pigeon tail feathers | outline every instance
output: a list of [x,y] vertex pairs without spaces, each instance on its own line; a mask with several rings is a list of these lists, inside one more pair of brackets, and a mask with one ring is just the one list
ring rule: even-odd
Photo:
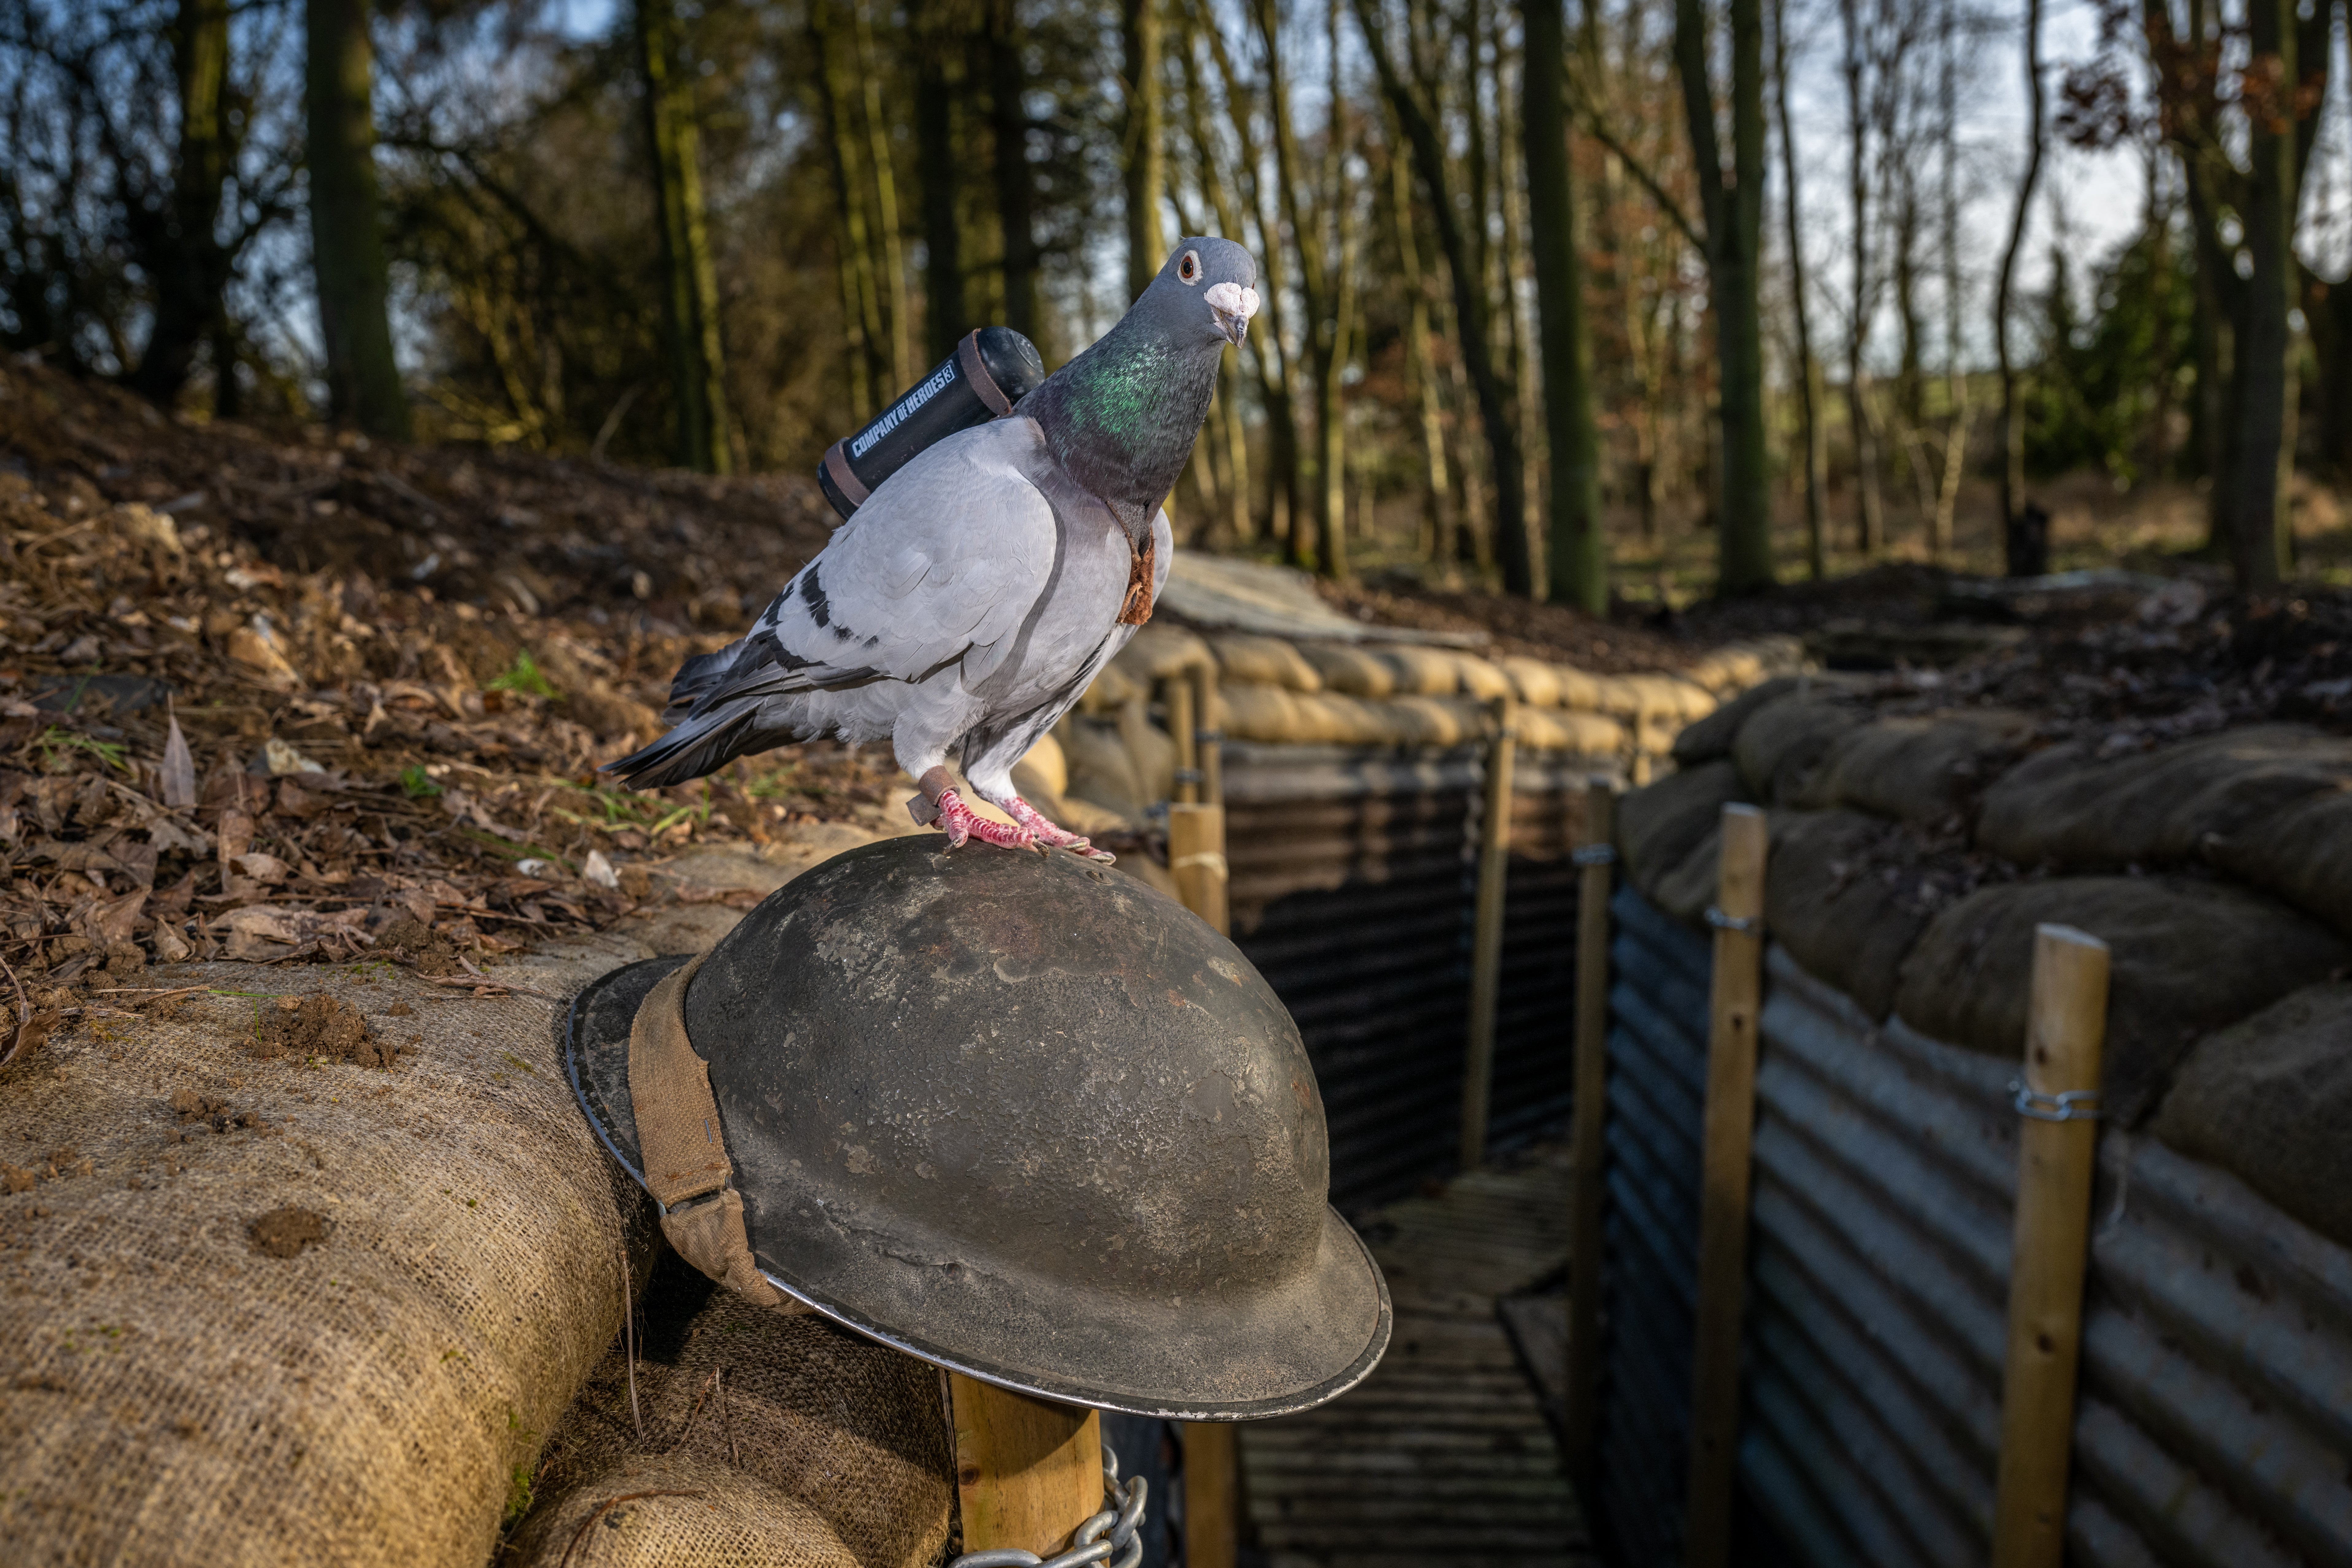
[[742,649],[746,639],[739,639],[714,652],[688,658],[675,675],[663,716],[665,722],[677,723],[699,700],[720,684]]
[[715,710],[688,721],[636,752],[604,765],[603,770],[618,775],[630,788],[643,790],[686,783],[707,775],[735,758],[775,743],[775,738],[757,726],[758,705],[750,703]]

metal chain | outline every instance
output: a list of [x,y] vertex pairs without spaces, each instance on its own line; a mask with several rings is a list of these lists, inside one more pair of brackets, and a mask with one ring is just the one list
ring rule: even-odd
[[2100,1090],[2095,1089],[2064,1091],[2053,1096],[2033,1090],[2021,1079],[2012,1079],[2009,1084],[2013,1108],[2021,1116],[2034,1120],[2056,1122],[2099,1120],[2102,1115]]
[[951,1562],[948,1568],[1083,1568],[1087,1565],[1108,1563],[1110,1568],[1138,1568],[1145,1548],[1139,1532],[1148,1497],[1148,1483],[1141,1475],[1129,1479],[1123,1491],[1118,1483],[1118,1466],[1116,1455],[1107,1444],[1102,1450],[1106,1498],[1118,1503],[1088,1518],[1075,1532],[1070,1549],[1049,1559],[1020,1548],[1000,1548],[962,1554]]

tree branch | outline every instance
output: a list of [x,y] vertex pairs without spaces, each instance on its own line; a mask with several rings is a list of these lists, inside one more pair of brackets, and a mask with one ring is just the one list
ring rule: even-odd
[[1575,110],[1586,132],[1620,160],[1628,172],[1645,191],[1664,215],[1695,248],[1706,253],[1706,240],[1674,196],[1634,154],[1608,128],[1582,95],[1576,96]]

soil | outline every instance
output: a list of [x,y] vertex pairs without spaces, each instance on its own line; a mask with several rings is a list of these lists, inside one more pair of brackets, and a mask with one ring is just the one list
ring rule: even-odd
[[290,1205],[266,1213],[248,1224],[247,1233],[256,1250],[274,1258],[293,1258],[310,1247],[323,1243],[331,1232],[331,1222],[322,1215]]
[[326,1058],[366,1067],[390,1068],[405,1047],[376,1037],[360,1011],[322,992],[305,996],[280,996],[260,1010],[256,1028],[254,1055],[264,1059],[285,1056]]

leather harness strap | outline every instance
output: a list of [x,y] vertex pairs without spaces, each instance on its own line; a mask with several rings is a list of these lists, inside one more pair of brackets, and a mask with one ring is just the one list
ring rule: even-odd
[[688,986],[704,961],[704,954],[663,978],[650,990],[632,1020],[628,1060],[628,1078],[646,1185],[661,1207],[663,1234],[687,1263],[750,1300],[790,1313],[812,1309],[784,1294],[761,1275],[749,1246],[742,1199],[731,1184],[732,1164],[727,1152],[706,1061],[694,1052],[684,1025],[683,1005]]
[[957,352],[958,363],[961,373],[993,415],[1001,417],[1012,412],[1013,403],[989,372],[978,348],[979,332],[976,329],[960,341]]

